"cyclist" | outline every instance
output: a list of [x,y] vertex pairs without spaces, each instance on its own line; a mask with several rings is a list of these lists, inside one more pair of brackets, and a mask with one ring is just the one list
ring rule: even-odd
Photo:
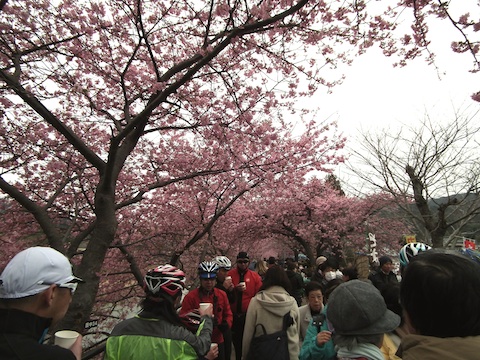
[[214,326],[212,336],[212,342],[218,344],[218,359],[225,360],[225,350],[223,332],[226,328],[230,329],[232,325],[233,317],[229,302],[225,292],[215,287],[218,266],[215,262],[207,261],[202,261],[198,267],[198,274],[200,278],[200,287],[192,290],[186,295],[183,301],[180,316],[183,316],[200,308],[200,303],[209,303],[213,304]]
[[431,247],[430,246],[420,242],[416,242],[412,243],[408,243],[406,244],[401,248],[399,252],[400,270],[400,274],[403,275],[403,272],[405,268],[413,257],[417,255],[421,252],[423,252],[431,249]]
[[196,334],[189,331],[185,326],[178,315],[176,309],[180,303],[181,295],[185,285],[185,275],[183,271],[171,265],[167,264],[148,271],[144,278],[144,288],[146,296],[141,305],[143,310],[136,316],[123,321],[116,325],[107,341],[105,359],[109,360],[130,359],[196,359],[209,353],[213,326],[213,310],[211,306],[204,310],[200,310],[201,323]]
[[[230,304],[235,302],[235,298],[236,292],[235,292],[231,276],[227,276],[227,272],[231,269],[232,265],[230,259],[225,256],[216,256],[213,260],[218,266],[218,270],[216,279],[216,283],[215,287],[221,290],[225,291]],[[221,328],[223,334],[224,340],[225,357],[227,360],[231,358],[232,342],[232,337],[231,328],[225,326]]]

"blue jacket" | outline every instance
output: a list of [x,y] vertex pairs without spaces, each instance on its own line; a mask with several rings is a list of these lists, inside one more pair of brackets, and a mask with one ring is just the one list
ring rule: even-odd
[[[311,320],[307,329],[306,335],[304,340],[300,351],[299,360],[331,360],[336,359],[336,352],[334,347],[333,340],[330,340],[322,346],[318,346],[316,341],[316,337],[319,331],[315,325],[313,325],[313,320]],[[325,316],[325,320],[323,322],[321,326],[320,331],[329,331],[326,316],[326,306],[322,312]]]

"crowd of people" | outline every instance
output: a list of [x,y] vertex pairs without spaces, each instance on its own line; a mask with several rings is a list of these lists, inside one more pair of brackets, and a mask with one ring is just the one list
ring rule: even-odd
[[[261,333],[272,334],[285,329],[285,358],[305,360],[348,360],[477,359],[480,353],[480,264],[457,251],[432,249],[421,242],[404,245],[399,253],[401,277],[393,272],[393,259],[388,256],[380,256],[378,267],[365,279],[360,279],[354,266],[340,270],[335,261],[324,256],[316,258],[316,268],[308,279],[301,276],[294,259],[287,259],[280,265],[274,257],[266,259],[262,265],[252,266],[247,252],[239,252],[233,264],[228,257],[222,255],[201,262],[198,267],[199,286],[186,292],[185,273],[180,269],[167,263],[150,270],[144,276],[145,296],[141,304],[141,312],[134,317],[122,321],[115,326],[107,340],[104,358],[109,360],[132,359],[206,359],[230,360],[234,355],[237,360],[253,358],[253,342]],[[18,253],[5,268],[0,278],[0,359],[81,359],[81,336],[67,349],[43,342],[47,330],[64,316],[77,285],[82,280],[74,276],[68,259],[56,250],[42,247],[34,247]]]

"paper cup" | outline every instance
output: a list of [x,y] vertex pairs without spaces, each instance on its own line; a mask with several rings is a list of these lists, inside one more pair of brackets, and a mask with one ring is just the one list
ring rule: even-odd
[[244,291],[246,288],[246,283],[245,282],[241,282],[240,281],[239,286],[240,284]]
[[[217,355],[218,353],[218,344],[216,343],[211,343],[210,346],[210,352],[214,351],[213,352],[212,354],[211,352],[211,355],[215,354],[216,350],[217,351]],[[218,354],[217,356],[215,359],[219,359],[218,358]]]
[[208,308],[211,303],[200,303],[200,310],[204,311]]
[[55,337],[54,344],[59,346],[63,348],[69,349],[75,342],[79,335],[79,333],[75,331],[69,330],[63,330],[55,333]]

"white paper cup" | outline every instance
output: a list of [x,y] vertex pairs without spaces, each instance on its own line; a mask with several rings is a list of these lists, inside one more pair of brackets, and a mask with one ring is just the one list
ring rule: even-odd
[[[209,352],[212,357],[216,352],[218,354],[218,344],[216,343],[211,343],[210,350],[210,352]],[[217,356],[216,359],[218,358],[218,355],[215,355]]]
[[240,284],[244,291],[245,289],[246,291],[246,283],[245,282],[241,282],[240,281],[239,286]]
[[68,349],[73,345],[80,334],[78,332],[70,330],[61,330],[63,331],[58,331],[55,333],[55,337],[54,344],[60,346],[60,347]]
[[200,310],[204,311],[209,307],[211,303],[200,303]]

